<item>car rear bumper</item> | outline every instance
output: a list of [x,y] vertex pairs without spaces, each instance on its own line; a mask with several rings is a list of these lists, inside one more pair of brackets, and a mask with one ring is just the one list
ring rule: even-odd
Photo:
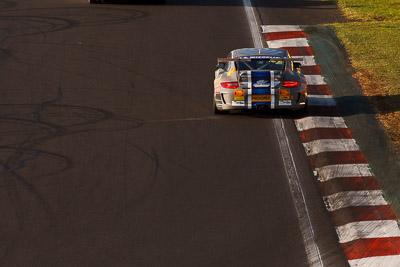
[[243,98],[236,100],[232,94],[225,94],[223,93],[214,95],[215,103],[218,110],[262,110],[279,109],[300,110],[305,108],[307,104],[307,92],[297,92],[292,95],[291,99],[279,99],[279,96],[272,96],[270,100],[265,102],[259,101],[252,101],[252,96],[247,95]]

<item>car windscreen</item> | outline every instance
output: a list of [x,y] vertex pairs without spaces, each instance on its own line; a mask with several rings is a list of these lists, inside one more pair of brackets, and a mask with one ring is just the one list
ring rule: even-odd
[[284,68],[284,61],[280,60],[266,59],[251,59],[251,61],[240,61],[236,62],[236,66],[238,70],[283,70]]

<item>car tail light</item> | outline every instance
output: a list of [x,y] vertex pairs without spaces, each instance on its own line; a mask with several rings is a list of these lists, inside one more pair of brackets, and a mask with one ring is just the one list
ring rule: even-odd
[[225,88],[231,89],[235,89],[239,87],[239,83],[237,82],[224,82],[220,84],[222,85],[221,86]]
[[297,87],[300,83],[296,81],[284,81],[283,86],[283,87],[287,87],[291,88],[293,87]]

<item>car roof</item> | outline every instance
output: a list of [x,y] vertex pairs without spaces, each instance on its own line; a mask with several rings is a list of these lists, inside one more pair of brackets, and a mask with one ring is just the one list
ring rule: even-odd
[[237,58],[247,56],[263,56],[280,57],[285,58],[283,57],[288,57],[288,53],[287,50],[282,49],[264,48],[240,48],[242,49],[237,49],[232,51],[232,56],[233,58]]

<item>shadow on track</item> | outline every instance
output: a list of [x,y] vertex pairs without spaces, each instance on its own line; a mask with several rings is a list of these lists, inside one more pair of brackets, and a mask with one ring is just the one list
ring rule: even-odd
[[[400,111],[400,95],[386,96],[369,96],[355,95],[353,96],[344,96],[338,98],[338,104],[342,112],[342,116],[350,116],[360,114],[386,114]],[[375,111],[370,105],[370,103],[375,103],[379,110]]]
[[[382,115],[391,113],[400,112],[400,95],[388,96],[367,96],[355,95],[353,96],[344,96],[335,98],[337,105],[335,106],[309,106],[306,112],[293,111],[289,110],[277,110],[255,111],[234,111],[230,113],[230,115],[249,116],[267,118],[281,117],[284,118],[297,118],[307,116],[332,116],[347,117],[362,114]],[[374,110],[369,103],[373,102],[378,103],[379,107],[379,110]]]
[[[243,6],[243,2],[240,0],[175,0],[166,0],[164,4],[163,1],[157,0],[148,1],[144,0],[105,0],[105,3],[110,4],[120,4],[143,5],[147,5],[162,4],[168,6]],[[255,2],[256,6],[260,7],[279,8],[293,8],[316,9],[327,8],[332,9],[336,9],[334,3],[330,1],[308,0],[302,0],[298,1],[294,0],[284,0],[280,1],[272,0],[259,0]]]

